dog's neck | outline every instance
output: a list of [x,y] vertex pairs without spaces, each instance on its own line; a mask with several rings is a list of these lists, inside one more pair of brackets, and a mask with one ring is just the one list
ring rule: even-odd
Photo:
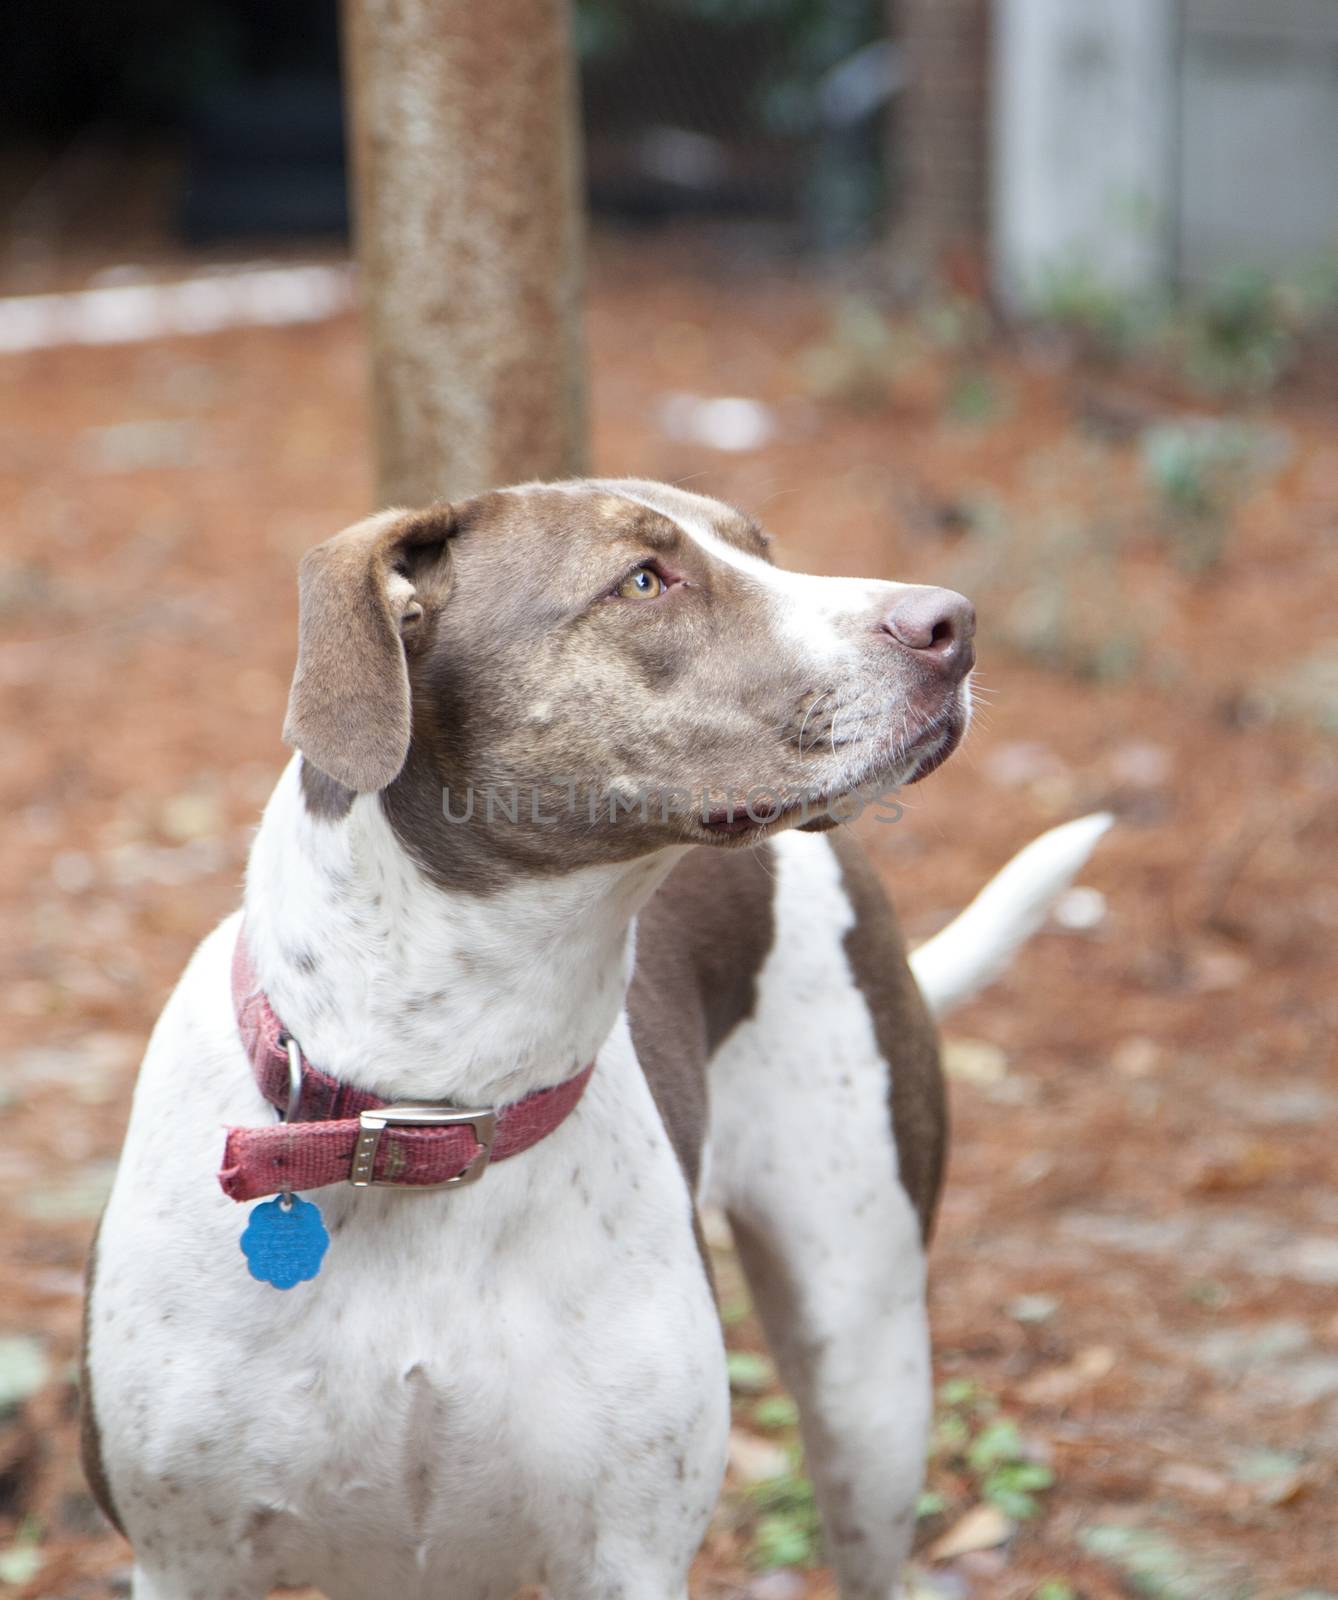
[[438,889],[423,875],[393,833],[376,796],[360,796],[338,821],[310,814],[293,759],[277,786],[252,849],[245,898],[246,934],[258,976],[277,1014],[314,1066],[391,1100],[427,1100],[484,1106],[506,1102],[571,1075],[594,1058],[616,1021],[631,973],[635,915],[683,852],[671,849],[640,860],[540,878],[519,878],[509,887],[487,896]]

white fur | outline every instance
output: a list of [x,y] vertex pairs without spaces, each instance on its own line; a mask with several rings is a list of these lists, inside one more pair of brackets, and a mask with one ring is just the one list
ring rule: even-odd
[[1020,946],[1042,925],[1054,900],[1072,881],[1114,819],[1109,813],[1094,813],[1049,830],[1018,852],[945,929],[914,951],[909,962],[931,1012],[938,1017],[967,1000],[1003,972]]
[[[630,973],[632,919],[683,853],[673,849],[611,868],[588,868],[529,882],[486,896],[444,892],[428,882],[396,841],[376,796],[358,797],[348,818],[337,825],[311,820],[302,800],[296,757],[279,782],[253,849],[246,893],[247,930],[257,973],[276,1011],[310,1059],[341,1080],[395,1099],[443,1099],[483,1105],[519,1098],[533,1089],[566,1078],[595,1056],[619,1014]],[[316,957],[316,971],[307,971],[303,956]]]
[[[111,1494],[136,1544],[135,1600],[258,1600],[276,1583],[315,1584],[333,1600],[503,1600],[522,1582],[544,1583],[558,1600],[679,1600],[720,1484],[729,1413],[719,1328],[693,1235],[690,1197],[633,1050],[623,1006],[637,912],[681,853],[539,880],[484,898],[433,888],[404,856],[375,800],[359,799],[342,821],[314,819],[304,807],[295,760],[278,784],[253,849],[244,914],[260,981],[312,1061],[392,1097],[492,1106],[564,1077],[593,1055],[599,1065],[579,1109],[547,1140],[455,1193],[316,1191],[333,1240],[320,1277],[286,1294],[251,1280],[237,1245],[249,1210],[226,1199],[216,1183],[225,1126],[272,1122],[237,1039],[228,974],[240,917],[231,917],[198,949],[151,1038],[102,1235],[90,1320],[89,1364]],[[752,1014],[725,1042],[714,1061],[709,1183],[730,1212],[781,1369],[801,1402],[805,1443],[844,1600],[890,1600],[909,1543],[930,1407],[919,1223],[898,1178],[886,1069],[842,943],[854,916],[827,840],[794,832],[776,838],[775,936]]]
[[[315,1583],[333,1600],[501,1600],[522,1582],[545,1582],[558,1597],[678,1595],[718,1491],[729,1415],[719,1326],[693,1236],[690,1197],[636,1059],[621,1008],[634,911],[671,863],[601,869],[485,901],[433,889],[407,864],[374,802],[359,801],[341,824],[310,819],[290,767],[269,806],[252,858],[246,915],[260,976],[284,1021],[319,1065],[397,1096],[494,1104],[566,1075],[574,1060],[598,1052],[598,1067],[580,1107],[551,1137],[466,1190],[431,1194],[329,1188],[313,1193],[333,1237],[320,1277],[286,1293],[252,1281],[237,1245],[249,1209],[225,1199],[216,1182],[225,1125],[272,1122],[238,1042],[228,985],[236,916],[202,944],[156,1027],[137,1088],[125,1150],[103,1227],[92,1310],[90,1363],[111,1493],[137,1547],[136,1600],[256,1600],[278,1582]],[[318,969],[303,977],[297,959],[312,954]]]
[[828,1554],[840,1580],[842,1600],[891,1600],[913,1535],[931,1407],[928,1330],[924,1302],[924,1260],[918,1219],[900,1181],[889,1107],[888,1067],[880,1054],[868,1008],[849,968],[842,939],[855,920],[834,852],[825,837],[789,832],[775,839],[777,938],[761,974],[754,1014],[727,1039],[712,1065],[713,1190],[729,1214],[781,1372],[800,1404],[807,1463],[824,1517]]

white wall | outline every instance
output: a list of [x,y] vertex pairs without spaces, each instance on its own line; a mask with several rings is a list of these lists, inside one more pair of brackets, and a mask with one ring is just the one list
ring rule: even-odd
[[1284,269],[1338,247],[1338,4],[1333,0],[1272,0],[1264,8],[1247,0],[1186,0],[1183,52],[1179,247],[1178,266],[1184,278],[1201,279],[1237,265]]
[[992,228],[996,284],[1006,302],[1021,311],[1048,297],[1053,277],[1081,271],[1114,290],[1133,291],[1161,286],[1170,274],[1176,147],[1176,8],[1173,0],[996,0],[993,97]]

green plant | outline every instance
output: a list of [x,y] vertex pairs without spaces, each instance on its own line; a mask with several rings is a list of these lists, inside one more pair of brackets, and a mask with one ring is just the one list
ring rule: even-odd
[[1182,564],[1191,570],[1204,570],[1220,561],[1230,529],[1230,516],[1260,467],[1277,453],[1260,430],[1240,423],[1207,418],[1157,424],[1144,432],[1141,454],[1143,476],[1158,496],[1163,512],[1163,526]]
[[767,1356],[749,1351],[737,1350],[727,1353],[727,1370],[730,1386],[735,1393],[750,1394],[760,1394],[775,1381],[775,1368]]
[[[996,1399],[970,1380],[958,1378],[939,1387],[939,1406],[931,1455],[934,1462],[968,1478],[977,1498],[993,1505],[1016,1521],[1035,1516],[1041,1507],[1038,1497],[1054,1484],[1053,1472],[1027,1443],[1014,1420],[1000,1416]],[[922,1516],[944,1509],[943,1504],[931,1502],[927,1510],[922,1499]]]
[[720,1307],[721,1323],[727,1328],[739,1326],[751,1315],[751,1303],[746,1294],[739,1294],[723,1300]]
[[946,402],[946,413],[952,421],[963,424],[981,426],[996,420],[1003,405],[1003,397],[997,384],[989,375],[978,370],[967,369],[960,372],[953,381]]
[[1195,301],[1189,304],[1184,319],[1185,369],[1191,383],[1215,393],[1266,391],[1274,386],[1287,365],[1294,341],[1287,314],[1287,294],[1277,279],[1258,269],[1236,268],[1222,275]]
[[795,1472],[755,1485],[748,1493],[759,1513],[749,1557],[755,1566],[766,1569],[785,1566],[812,1566],[820,1559],[821,1544],[819,1520],[811,1483],[802,1473]]
[[44,1557],[40,1547],[43,1534],[42,1522],[36,1517],[30,1514],[22,1522],[16,1531],[13,1544],[0,1551],[0,1585],[23,1587],[34,1580],[43,1566]]
[[1331,323],[1338,314],[1338,241],[1333,246],[1302,267],[1298,273],[1294,284],[1290,286],[1290,294],[1296,305],[1296,317],[1304,327]]
[[[1053,1485],[1053,1474],[1011,1419],[1000,1414],[997,1399],[970,1378],[946,1379],[938,1391],[935,1424],[930,1449],[930,1466],[939,1476],[919,1497],[916,1507],[917,1518],[937,1517],[949,1510],[965,1487],[972,1502],[986,1502],[1017,1522],[1037,1515],[1041,1496]],[[820,1525],[811,1483],[798,1468],[750,1486],[742,1498],[749,1535],[749,1560],[759,1568],[810,1566],[822,1559]],[[793,1426],[796,1418],[792,1402],[782,1396],[756,1400],[750,1415],[756,1425],[780,1429]],[[1039,1591],[1036,1600],[1066,1600],[1058,1589],[1052,1598]]]
[[780,1395],[765,1397],[757,1401],[752,1409],[751,1416],[756,1426],[771,1431],[777,1431],[796,1427],[798,1420],[798,1410],[796,1404],[789,1396]]
[[1083,263],[1076,261],[1055,267],[1045,274],[1031,301],[1032,312],[1040,321],[1053,325],[1075,337],[1088,353],[1106,359],[1120,358],[1154,335],[1162,319],[1161,307],[1146,299],[1115,287]]
[[948,354],[961,355],[982,352],[988,348],[995,330],[990,311],[983,300],[966,294],[950,293],[929,301],[921,308],[919,321],[926,337],[934,347]]
[[976,1476],[982,1498],[1016,1520],[1025,1520],[1035,1515],[1040,1508],[1036,1496],[1053,1486],[1054,1478],[1051,1468],[1028,1455],[1027,1447],[1015,1423],[1006,1419],[1000,1419],[983,1427],[966,1450],[966,1462]]
[[828,336],[807,348],[800,357],[802,375],[807,388],[815,397],[859,407],[876,407],[885,403],[911,349],[880,311],[868,301],[852,295],[843,297],[833,308]]

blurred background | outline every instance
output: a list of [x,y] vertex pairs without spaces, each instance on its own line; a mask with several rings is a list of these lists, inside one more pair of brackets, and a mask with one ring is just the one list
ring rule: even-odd
[[[689,483],[763,516],[788,566],[952,584],[980,609],[980,712],[965,751],[907,799],[897,825],[860,824],[913,939],[931,933],[1040,828],[1103,805],[1120,823],[1014,971],[947,1030],[956,1140],[931,1273],[939,1402],[913,1594],[945,1600],[1319,1600],[1338,1589],[1338,1207],[1332,1160],[1338,970],[1338,4],[1313,0],[579,0],[571,20],[588,221],[582,359],[589,420],[564,459]],[[72,1599],[125,1593],[129,1552],[93,1509],[77,1469],[74,1414],[82,1258],[111,1177],[142,1042],[193,945],[235,902],[251,830],[285,754],[278,737],[294,650],[296,558],[378,497],[368,365],[389,270],[365,249],[361,286],[349,243],[347,84],[356,71],[332,0],[9,0],[0,19],[0,904],[0,1593]],[[694,1579],[698,1597],[796,1600],[831,1596],[788,1402],[775,1383],[722,1227],[712,1224],[737,1404],[729,1483]],[[523,175],[508,201],[522,215],[553,201],[549,177]],[[515,435],[505,390],[492,398],[497,438]]]

